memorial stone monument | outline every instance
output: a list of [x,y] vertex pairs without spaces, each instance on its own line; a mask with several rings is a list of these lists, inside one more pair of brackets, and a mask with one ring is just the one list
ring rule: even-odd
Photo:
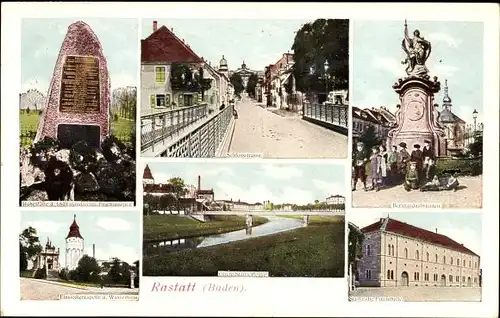
[[408,28],[405,20],[404,31],[404,38],[402,42],[402,47],[407,56],[402,63],[407,65],[406,71],[407,77],[401,78],[393,85],[393,89],[399,94],[400,102],[400,107],[396,112],[396,126],[390,130],[388,136],[388,146],[397,145],[402,142],[406,143],[410,149],[413,149],[413,145],[418,144],[422,146],[425,140],[430,140],[435,154],[439,156],[446,154],[445,130],[438,120],[439,114],[437,109],[434,105],[434,94],[438,93],[440,89],[440,83],[435,75],[432,80],[428,74],[429,71],[425,64],[431,52],[431,43],[420,36],[419,30],[415,30],[412,38],[408,34]]
[[35,143],[46,137],[54,138],[59,140],[63,148],[69,148],[78,141],[85,140],[89,146],[98,148],[103,138],[109,134],[110,79],[106,61],[99,40],[88,24],[78,21],[69,26],[66,36],[63,42],[57,59],[49,89],[45,107],[39,122]]

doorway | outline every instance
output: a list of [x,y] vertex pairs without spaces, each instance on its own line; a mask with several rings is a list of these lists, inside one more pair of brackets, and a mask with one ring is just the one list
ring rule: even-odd
[[441,282],[441,287],[446,287],[446,277],[443,273],[443,275],[441,275],[441,279],[440,284]]
[[408,286],[409,284],[409,277],[407,272],[405,270],[401,275],[401,282],[402,286]]

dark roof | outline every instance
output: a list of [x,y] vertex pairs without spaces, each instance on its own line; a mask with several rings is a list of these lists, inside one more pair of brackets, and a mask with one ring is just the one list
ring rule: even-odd
[[202,189],[196,191],[197,194],[214,194],[214,193],[213,189],[207,190],[200,190]]
[[346,198],[344,196],[337,194],[336,195],[332,195],[326,198]]
[[148,184],[144,185],[144,192],[161,193],[173,193],[174,191],[173,186],[170,184]]
[[141,41],[141,62],[145,63],[164,62],[171,63],[175,62],[182,63],[202,63],[203,61],[194,51],[165,26],[162,26],[145,39]]
[[143,179],[154,179],[152,175],[151,171],[148,165],[147,164],[144,170],[143,177]]
[[[433,232],[396,220],[389,218],[388,222],[385,229],[386,232],[390,232],[417,239],[433,244],[442,246],[460,252],[477,256],[479,256],[461,244],[444,235]],[[380,219],[380,220],[363,228],[361,232],[366,233],[380,230],[383,224],[386,219]]]
[[443,122],[444,123],[451,123],[460,122],[464,123],[466,122],[454,114],[451,110],[447,109],[442,110],[444,111],[439,112],[439,121]]
[[362,120],[371,122],[377,124],[379,124],[379,120],[378,122],[372,115],[370,115],[365,111],[357,107],[353,106],[352,107],[352,116],[353,118],[357,118]]
[[79,231],[79,227],[77,223],[76,222],[76,215],[74,215],[74,219],[72,225],[71,223],[70,229],[66,238],[66,239],[72,237],[82,238],[83,239]]

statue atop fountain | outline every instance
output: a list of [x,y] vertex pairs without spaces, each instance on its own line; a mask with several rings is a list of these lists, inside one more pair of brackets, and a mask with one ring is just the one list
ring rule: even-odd
[[410,147],[416,144],[422,145],[425,139],[432,141],[432,148],[437,156],[446,154],[446,147],[444,127],[440,123],[438,119],[439,115],[434,105],[434,95],[440,91],[440,83],[435,75],[431,81],[429,71],[425,64],[431,53],[431,43],[422,37],[419,30],[414,30],[412,39],[408,34],[408,27],[405,19],[404,30],[404,37],[402,41],[402,48],[406,55],[406,59],[401,63],[406,65],[406,77],[398,79],[392,88],[399,94],[400,102],[400,106],[398,110],[398,119],[395,126],[389,131],[388,138],[388,146],[397,145],[402,142],[406,143]]

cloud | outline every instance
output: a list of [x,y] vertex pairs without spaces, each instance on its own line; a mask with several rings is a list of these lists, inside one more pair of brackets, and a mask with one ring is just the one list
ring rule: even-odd
[[447,44],[449,47],[456,48],[461,44],[462,40],[457,38],[455,38],[445,33],[432,33],[427,35],[427,39],[431,42],[441,42]]
[[58,55],[58,51],[53,48],[49,48],[49,45],[45,44],[46,45],[40,45],[38,49],[37,49],[33,52],[33,56],[35,61],[41,61],[54,60],[56,59]]
[[269,177],[276,179],[285,180],[289,180],[293,178],[301,177],[304,173],[299,169],[295,167],[291,166],[273,165],[262,165],[261,169],[263,170],[263,174]]
[[218,198],[225,199],[239,200],[250,203],[261,202],[268,200],[275,203],[287,203],[304,204],[312,202],[315,199],[312,192],[300,189],[294,187],[286,186],[276,190],[271,190],[265,184],[254,185],[244,189],[236,185],[229,183],[220,181],[217,184],[218,189],[220,189],[220,195],[218,192]]
[[96,225],[105,230],[112,231],[126,231],[132,229],[132,224],[122,219],[116,218],[100,218],[96,223]]
[[55,222],[51,221],[33,221],[27,226],[30,226],[36,229],[38,234],[42,233],[57,234],[57,233],[61,228],[65,226],[65,224]]
[[404,69],[399,61],[393,58],[375,56],[372,61],[372,65],[375,69],[387,71],[389,72],[397,78],[398,77],[402,77],[400,76],[404,73],[401,72],[405,70]]
[[313,179],[312,181],[314,185],[326,195],[333,195],[337,194],[344,195],[344,190],[341,186],[340,184],[333,182],[328,182],[323,180],[317,179]]
[[49,86],[49,82],[44,79],[38,78],[33,78],[24,82],[21,86],[21,93],[27,92],[30,89],[36,89],[45,95],[47,95],[48,90]]
[[369,108],[381,106],[386,106],[390,108],[391,110],[391,105],[386,105],[386,101],[383,97],[385,93],[384,91],[380,90],[373,89],[371,90],[357,91],[357,95],[354,96],[362,96],[359,100],[355,97],[357,99],[356,100],[353,105],[360,108]]
[[448,65],[438,64],[434,64],[436,65],[430,65],[429,68],[433,70],[431,71],[436,74],[439,78],[451,77],[457,73],[460,69],[459,67]]
[[111,82],[112,90],[116,88],[128,86],[133,86],[137,87],[138,86],[138,82],[136,78],[136,76],[134,76],[129,73],[116,73],[114,74],[110,74],[110,78]]
[[[114,257],[116,257],[130,264],[131,264],[137,260],[139,260],[139,252],[135,249],[131,247],[119,244],[110,244],[105,248],[100,247],[99,244],[96,244],[95,257],[98,260],[108,260]],[[91,257],[93,252],[92,245],[85,247],[85,253]]]
[[221,166],[208,170],[204,171],[203,174],[204,175],[212,176],[225,174],[231,176],[235,175],[234,174],[234,171],[230,168],[225,166]]

